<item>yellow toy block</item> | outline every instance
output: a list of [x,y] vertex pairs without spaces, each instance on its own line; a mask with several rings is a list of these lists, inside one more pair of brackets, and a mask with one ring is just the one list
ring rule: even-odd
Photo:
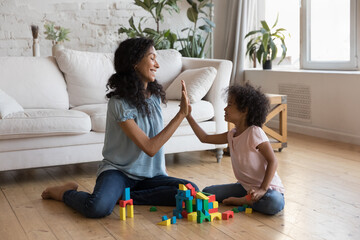
[[218,208],[218,201],[213,201],[213,208]]
[[128,205],[126,206],[127,212],[127,217],[132,218],[134,217],[134,210],[133,205]]
[[219,212],[214,212],[216,213],[212,213],[210,214],[211,222],[215,219],[217,218],[218,220],[222,220],[222,214]]
[[245,211],[245,213],[252,213],[252,208],[246,208]]
[[182,190],[185,191],[189,189],[184,185],[182,184],[179,184],[179,190]]
[[167,226],[171,225],[171,219],[168,219],[164,221],[158,223],[158,225]]
[[193,213],[189,213],[187,216],[188,221],[197,221],[197,212],[191,212]]
[[202,193],[201,192],[197,192],[196,194],[196,198],[198,199],[207,200],[210,199]]
[[126,212],[125,207],[120,207],[120,219],[122,220],[126,220]]

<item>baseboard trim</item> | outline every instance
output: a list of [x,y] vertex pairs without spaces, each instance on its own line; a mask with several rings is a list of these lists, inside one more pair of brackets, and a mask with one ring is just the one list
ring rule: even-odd
[[[354,135],[347,133],[332,130],[319,128],[310,126],[306,126],[294,123],[292,123],[288,122],[288,126],[287,127],[288,131],[302,134],[317,137],[341,142],[354,144],[359,145],[360,145],[360,136]],[[278,128],[279,124],[279,120],[270,121],[267,125],[270,127]]]

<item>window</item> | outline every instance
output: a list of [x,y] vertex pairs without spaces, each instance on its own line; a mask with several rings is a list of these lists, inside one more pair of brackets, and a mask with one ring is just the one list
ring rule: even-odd
[[356,0],[302,0],[301,13],[301,68],[308,69],[322,69],[345,70],[353,70],[358,68],[356,55]]
[[359,70],[359,64],[357,56],[359,53],[360,43],[360,39],[357,39],[357,34],[360,38],[360,30],[357,30],[356,23],[360,24],[360,16],[356,16],[360,8],[360,0],[262,0],[258,0],[258,18],[257,23],[264,19],[271,25],[275,22],[276,17],[279,13],[279,21],[277,26],[284,28],[291,34],[291,38],[286,38],[287,52],[287,58],[282,62],[280,66],[275,62],[272,68],[313,69],[344,70]]

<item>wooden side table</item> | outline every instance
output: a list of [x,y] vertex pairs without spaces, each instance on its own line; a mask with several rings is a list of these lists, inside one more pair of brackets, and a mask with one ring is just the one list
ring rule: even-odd
[[[269,138],[271,145],[273,149],[278,149],[279,152],[281,152],[283,148],[287,147],[287,95],[271,94],[265,94],[269,99],[271,107],[265,122],[262,128]],[[278,132],[266,126],[267,123],[277,115],[279,116],[279,125]],[[228,122],[228,130],[234,128],[234,124]],[[225,153],[229,153],[228,149],[225,149]]]
[[[287,96],[285,95],[273,94],[266,94],[266,95],[269,99],[272,108],[271,109],[262,128],[263,128],[264,131],[268,136],[273,149],[277,149],[280,153],[284,147],[287,147]],[[267,123],[277,115],[279,116],[279,122],[278,131],[276,131],[266,126]]]

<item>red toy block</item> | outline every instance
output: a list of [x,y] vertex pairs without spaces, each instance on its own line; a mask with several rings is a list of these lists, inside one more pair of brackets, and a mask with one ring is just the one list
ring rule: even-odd
[[234,212],[230,210],[227,211],[222,213],[222,219],[224,220],[228,220],[229,218],[233,218],[234,216]]
[[249,194],[245,196],[245,197],[247,201],[251,201],[251,195]]
[[212,213],[218,212],[218,208],[212,208],[214,209],[210,209],[207,211],[211,214]]
[[132,205],[133,205],[133,199],[129,199],[129,200],[124,201],[126,200],[120,200],[119,204],[121,208],[122,207],[125,207],[127,204]]
[[189,183],[185,185],[191,192],[191,197],[192,195],[195,199],[196,193],[195,188]]
[[181,213],[181,214],[183,217],[184,218],[188,219],[187,218],[188,212],[185,210],[184,209]]
[[209,201],[208,200],[209,203],[212,202],[216,201],[216,196],[214,195],[210,195],[209,197],[208,195]]

